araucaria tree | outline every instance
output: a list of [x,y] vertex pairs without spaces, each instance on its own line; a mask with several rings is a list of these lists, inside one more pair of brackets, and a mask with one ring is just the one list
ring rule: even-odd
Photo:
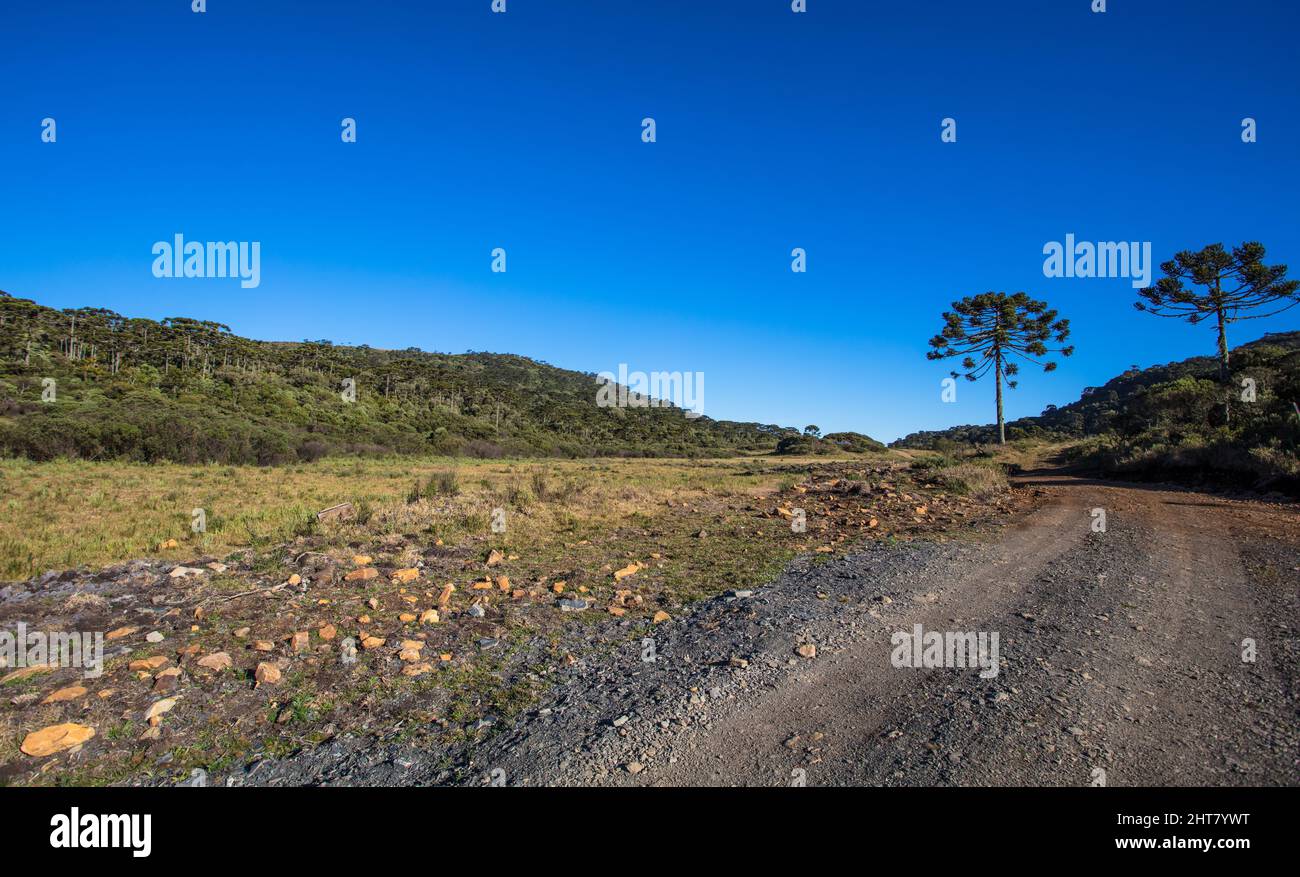
[[[1246,242],[1228,252],[1222,244],[1212,244],[1199,251],[1182,251],[1160,266],[1164,274],[1153,286],[1137,291],[1142,300],[1135,302],[1136,309],[1159,316],[1185,319],[1194,325],[1211,318],[1217,321],[1219,369],[1220,379],[1225,385],[1229,383],[1229,352],[1227,338],[1227,324],[1243,320],[1272,316],[1300,303],[1299,282],[1286,279],[1287,265],[1266,266],[1263,262],[1266,250],[1259,242]],[[1267,309],[1267,312],[1243,316],[1241,311]]]
[[[1064,344],[1069,335],[1069,321],[1061,318],[1043,302],[1034,300],[1024,293],[988,292],[954,302],[952,312],[943,313],[945,325],[941,333],[931,339],[927,358],[934,361],[963,355],[962,367],[967,380],[975,381],[992,370],[995,378],[999,443],[1005,443],[1005,426],[1002,385],[1015,389],[1020,359],[1042,366],[1045,373],[1054,370],[1057,362],[1043,360],[1050,354],[1073,355],[1073,346],[1048,347],[1048,343]],[[958,377],[960,373],[953,371],[952,378]]]

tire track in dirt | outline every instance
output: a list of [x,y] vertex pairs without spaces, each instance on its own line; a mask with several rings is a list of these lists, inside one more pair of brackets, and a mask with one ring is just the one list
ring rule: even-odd
[[[673,745],[674,761],[650,780],[656,784],[786,784],[801,773],[808,784],[880,785],[1087,784],[1206,785],[1297,782],[1294,684],[1262,655],[1254,665],[1241,660],[1241,639],[1269,640],[1264,611],[1238,556],[1232,533],[1241,522],[1241,507],[1191,492],[1051,479],[1052,502],[999,543],[982,564],[934,572],[914,582],[918,593],[939,593],[939,603],[890,613],[879,629],[763,693],[709,731]],[[917,623],[932,631],[999,631],[1004,668],[995,679],[983,680],[972,670],[901,670],[888,664],[891,633]],[[1090,509],[1107,510],[1107,532],[1092,533]]]
[[[508,785],[1196,785],[1297,784],[1300,753],[1297,712],[1300,664],[1300,508],[1231,499],[1171,488],[1100,482],[1048,474],[1020,479],[1046,492],[1046,503],[986,543],[871,545],[831,563],[800,559],[769,585],[707,601],[654,633],[658,657],[647,664],[637,641],[578,667],[534,710],[475,743],[462,760],[414,746],[337,741],[268,769],[252,781],[276,784],[484,784],[499,776]],[[927,631],[998,632],[1001,661],[997,677],[982,679],[976,669],[910,669],[891,666],[891,635],[919,623]],[[1256,662],[1242,662],[1240,642],[1250,636],[1259,644]],[[1092,532],[1093,508],[1106,510],[1106,532]],[[799,643],[817,644],[815,659],[794,656]]]

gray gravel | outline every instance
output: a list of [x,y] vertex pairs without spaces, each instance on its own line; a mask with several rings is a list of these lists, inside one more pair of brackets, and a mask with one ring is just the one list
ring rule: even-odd
[[[436,752],[403,743],[343,737],[281,762],[262,761],[237,781],[260,784],[751,785],[1167,785],[1296,784],[1300,750],[1297,716],[1300,516],[1293,506],[1236,501],[1180,490],[1040,478],[1048,503],[987,543],[882,545],[834,562],[799,561],[774,583],[711,600],[654,629],[652,661],[643,642],[624,643],[602,657],[589,657],[563,673],[538,708],[512,722],[492,722],[471,746]],[[1001,664],[997,677],[982,679],[975,669],[913,669],[892,667],[890,635],[918,623],[927,630],[999,632]],[[1092,533],[1090,509],[1107,509],[1107,532]],[[1243,638],[1258,644],[1255,663],[1241,660]],[[795,648],[814,644],[816,657],[800,657]]]

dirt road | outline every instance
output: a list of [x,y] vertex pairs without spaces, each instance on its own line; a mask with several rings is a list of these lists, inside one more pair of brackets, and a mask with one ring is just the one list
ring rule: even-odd
[[[1270,575],[1252,578],[1242,543],[1269,539],[1272,526],[1300,530],[1296,517],[1196,494],[1096,484],[1049,476],[1035,481],[1050,490],[1052,501],[994,547],[982,561],[936,569],[914,579],[913,590],[940,595],[935,605],[915,604],[757,698],[700,738],[678,746],[677,760],[652,778],[654,782],[768,784],[802,766],[809,784],[1170,784],[1297,783],[1297,764],[1296,667],[1297,575],[1295,559],[1268,558]],[[919,623],[928,630],[999,631],[1004,668],[992,681],[963,670],[898,669],[891,665],[889,633]],[[1106,532],[1093,534],[1093,509],[1105,510]],[[1244,639],[1256,640],[1255,663],[1242,661]]]
[[[1295,506],[1230,499],[1165,487],[1103,483],[1049,474],[1022,478],[1020,488],[1043,492],[1039,508],[986,542],[877,547],[832,563],[799,563],[772,585],[714,600],[619,653],[579,668],[544,707],[486,738],[469,763],[450,769],[429,752],[328,747],[272,782],[686,785],[1240,785],[1300,783],[1300,720],[1296,719],[1300,673],[1300,513]],[[897,668],[890,636],[918,624],[926,631],[998,633],[1000,660],[996,677],[982,678],[977,668]],[[1105,512],[1105,532],[1094,532],[1095,508]],[[801,656],[795,649],[812,644],[816,657]]]

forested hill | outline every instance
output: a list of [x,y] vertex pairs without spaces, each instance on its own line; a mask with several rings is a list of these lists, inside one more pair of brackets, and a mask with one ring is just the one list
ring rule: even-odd
[[[1134,436],[1150,429],[1185,431],[1207,430],[1222,425],[1216,422],[1222,394],[1217,382],[1219,361],[1213,356],[1200,356],[1140,370],[1136,365],[1100,387],[1085,387],[1079,400],[1059,407],[1050,404],[1042,414],[1007,422],[1007,440],[1026,438],[1066,439],[1111,434]],[[1271,333],[1233,350],[1230,357],[1234,388],[1249,376],[1255,383],[1256,403],[1238,405],[1237,426],[1274,427],[1296,418],[1291,402],[1300,399],[1300,332]],[[929,449],[944,441],[985,444],[998,441],[995,424],[955,426],[944,430],[915,432],[892,443],[893,447]]]
[[[157,322],[94,308],[56,310],[0,292],[0,453],[42,459],[57,457],[272,464],[339,453],[434,453],[475,455],[650,456],[709,456],[774,449],[779,439],[798,431],[771,425],[692,418],[673,407],[598,407],[596,375],[560,369],[521,356],[486,353],[447,354],[336,345],[328,341],[268,342],[241,338],[219,323],[176,317]],[[355,401],[346,400],[348,378],[355,381]]]
[[[1220,383],[1218,358],[1207,355],[1144,369],[1133,367],[1100,387],[1085,388],[1079,400],[1060,407],[1050,406],[1040,415],[1007,423],[1007,440],[1027,439],[1060,440],[1085,439],[1071,451],[1075,458],[1105,473],[1144,478],[1195,476],[1300,494],[1300,334],[1294,332],[1268,334],[1230,352],[1230,385]],[[894,443],[895,447],[930,449],[948,453],[973,444],[990,445],[997,441],[995,426],[959,426],[942,431],[913,433]]]

